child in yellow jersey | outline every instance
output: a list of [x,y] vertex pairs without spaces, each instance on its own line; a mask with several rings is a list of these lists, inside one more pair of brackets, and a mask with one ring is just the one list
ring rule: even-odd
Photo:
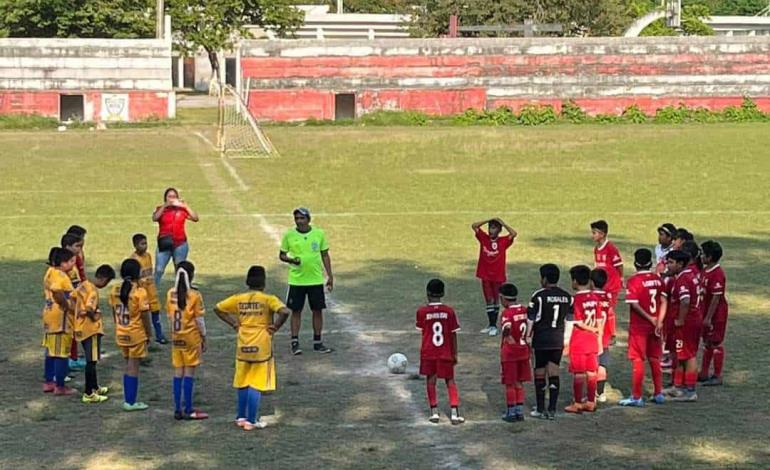
[[[173,391],[175,406],[175,420],[188,419],[196,420],[209,418],[207,413],[194,409],[192,400],[194,385],[194,376],[196,368],[201,362],[201,355],[206,349],[206,330],[204,318],[205,309],[201,293],[192,287],[191,283],[194,276],[194,265],[187,261],[182,261],[177,266],[177,274],[174,288],[168,291],[166,299],[166,308],[172,328],[172,363],[175,370],[173,382]],[[182,411],[182,393],[183,389],[185,407]]]
[[273,357],[272,336],[284,324],[291,312],[277,297],[263,292],[266,281],[266,272],[262,266],[252,266],[248,271],[246,282],[251,291],[234,295],[216,304],[215,311],[218,317],[233,328],[237,333],[236,361],[233,386],[238,391],[237,425],[247,431],[264,428],[265,424],[259,417],[259,408],[262,392],[274,391],[276,387],[275,363]]
[[50,249],[49,258],[49,267],[44,276],[44,287],[45,305],[42,312],[42,316],[44,331],[44,337],[42,345],[46,350],[44,373],[46,379],[42,389],[46,393],[52,392],[56,395],[74,395],[75,390],[65,385],[65,380],[69,371],[68,360],[72,338],[74,318],[74,304],[71,295],[74,289],[67,273],[75,266],[75,252],[59,247]]
[[110,295],[110,301],[116,326],[116,342],[126,360],[126,370],[123,377],[124,395],[123,410],[128,411],[147,410],[148,405],[137,401],[139,365],[140,360],[146,356],[146,347],[149,342],[151,331],[149,316],[150,309],[146,291],[138,285],[141,268],[139,262],[133,259],[125,259],[121,266],[120,273],[123,281],[120,285],[113,288]]
[[[72,233],[68,231],[61,239],[61,247],[69,250],[76,254],[76,258],[75,265],[70,269],[68,273],[74,288],[77,288],[81,282],[85,279],[85,274],[78,266],[78,259],[83,255],[84,240],[83,236],[78,233]],[[73,336],[70,347],[69,366],[70,370],[82,370],[85,365],[85,359],[78,356],[77,342]]]
[[75,291],[76,307],[74,330],[76,339],[81,343],[86,360],[85,373],[85,390],[81,400],[85,403],[100,403],[107,400],[108,387],[99,387],[97,377],[96,364],[100,360],[101,340],[103,333],[102,313],[99,307],[99,297],[98,290],[107,286],[116,276],[114,269],[108,265],[102,265],[97,268],[93,282],[87,279],[82,282]]
[[167,344],[168,342],[163,333],[160,318],[160,305],[157,288],[154,281],[154,276],[152,255],[148,251],[148,243],[146,235],[142,234],[135,234],[132,239],[133,244],[135,251],[130,257],[140,262],[141,269],[139,285],[147,291],[151,312],[152,323],[155,333],[155,341],[160,344]]

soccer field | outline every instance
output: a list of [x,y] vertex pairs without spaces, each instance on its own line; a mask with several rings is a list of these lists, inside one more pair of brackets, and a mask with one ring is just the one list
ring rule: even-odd
[[[4,321],[0,333],[0,467],[219,468],[641,468],[746,467],[770,465],[770,417],[765,400],[770,392],[770,362],[766,353],[770,235],[770,155],[767,124],[559,126],[537,128],[437,127],[420,128],[278,127],[266,129],[282,156],[264,160],[222,160],[205,140],[215,138],[212,126],[196,125],[130,131],[0,132],[0,313]],[[691,230],[699,242],[712,238],[722,242],[731,316],[726,343],[725,386],[699,389],[699,402],[626,409],[615,404],[630,392],[630,368],[625,351],[627,308],[618,308],[619,344],[612,351],[610,400],[595,414],[510,424],[499,420],[505,405],[499,378],[499,339],[478,335],[486,320],[480,287],[474,276],[478,248],[469,224],[498,215],[520,232],[509,254],[508,275],[526,299],[538,285],[538,265],[551,261],[562,267],[562,287],[568,287],[567,268],[594,260],[588,222],[604,217],[631,273],[633,250],[657,243],[656,226],[668,221]],[[41,393],[42,359],[40,314],[45,256],[71,223],[88,228],[85,252],[89,276],[101,262],[116,266],[132,252],[131,235],[143,231],[152,241],[158,230],[150,216],[168,186],[176,186],[202,219],[188,225],[190,260],[196,264],[196,281],[208,306],[209,349],[198,372],[196,402],[212,416],[208,421],[180,422],[173,420],[170,353],[166,348],[151,354],[152,363],[141,370],[139,397],[151,406],[147,412],[121,412],[123,361],[114,345],[113,323],[107,319],[103,361],[99,365],[100,382],[113,388],[109,402],[86,406],[75,397],[53,397]],[[234,426],[235,394],[231,386],[235,340],[232,331],[213,315],[213,304],[242,289],[247,266],[262,263],[268,270],[268,291],[284,296],[287,268],[278,261],[278,238],[293,225],[291,209],[305,205],[314,213],[313,224],[326,230],[336,278],[324,341],[338,351],[324,356],[307,351],[312,336],[309,311],[303,319],[304,356],[289,356],[288,323],[276,337],[278,391],[262,401],[267,430],[245,433]],[[428,424],[424,382],[407,375],[389,375],[384,364],[391,352],[405,353],[415,373],[420,339],[414,328],[414,311],[424,300],[425,282],[437,275],[447,283],[447,302],[456,308],[461,325],[457,379],[466,425],[450,427],[445,387],[438,384],[443,420],[439,425]],[[560,407],[569,403],[571,379],[563,370]],[[527,413],[534,401],[532,384],[526,384]],[[83,374],[75,373],[74,387],[82,387]],[[161,292],[171,286],[170,270]]]

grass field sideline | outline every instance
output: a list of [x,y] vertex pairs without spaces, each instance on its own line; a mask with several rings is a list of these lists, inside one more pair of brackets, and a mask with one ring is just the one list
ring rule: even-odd
[[[249,189],[243,191],[223,162],[194,132],[215,136],[204,115],[198,113],[182,126],[139,130],[0,133],[0,308],[7,327],[0,330],[0,373],[4,377],[0,415],[0,466],[6,468],[109,466],[115,468],[233,467],[284,468],[289,465],[341,468],[625,468],[764,467],[769,461],[770,417],[762,401],[770,390],[770,362],[765,354],[769,269],[764,261],[770,248],[770,231],[764,221],[770,213],[768,124],[728,124],[668,126],[559,126],[535,128],[269,128],[269,135],[282,154],[278,159],[227,162]],[[596,416],[562,417],[555,424],[530,420],[511,426],[498,420],[503,408],[496,340],[477,335],[485,320],[478,282],[473,278],[477,249],[469,223],[500,214],[521,233],[509,256],[509,276],[527,296],[537,285],[537,266],[554,261],[563,268],[592,261],[588,222],[604,216],[630,270],[633,249],[655,244],[655,227],[666,220],[689,228],[700,241],[715,237],[724,245],[731,318],[728,334],[725,387],[702,390],[700,402],[632,410],[614,406],[631,385],[624,347],[612,350],[611,401]],[[197,282],[209,307],[210,350],[205,356],[196,397],[213,419],[199,423],[177,423],[172,418],[170,363],[167,350],[153,354],[152,366],[141,371],[140,397],[152,406],[146,414],[126,414],[119,411],[122,362],[115,352],[112,324],[107,320],[106,358],[100,365],[100,380],[116,388],[109,402],[88,407],[72,399],[55,399],[40,393],[41,360],[39,315],[44,256],[70,223],[83,224],[89,231],[86,247],[88,273],[103,261],[116,265],[130,253],[133,232],[157,233],[149,217],[167,186],[176,186],[201,216],[201,223],[188,225]],[[232,389],[233,337],[210,311],[214,303],[240,288],[248,265],[261,262],[269,269],[269,290],[283,295],[287,270],[278,263],[275,236],[291,225],[291,208],[308,205],[328,235],[337,279],[326,341],[339,350],[334,355],[290,357],[285,331],[276,338],[280,390],[265,400],[266,421],[274,425],[263,432],[246,434],[232,427],[234,396]],[[425,425],[424,382],[386,374],[385,361],[391,352],[404,352],[415,368],[420,340],[413,330],[414,309],[422,302],[425,282],[435,275],[443,278],[462,325],[458,383],[467,424],[461,428]],[[562,374],[564,405],[572,379]],[[302,341],[309,346],[309,318],[305,318]],[[625,329],[628,312],[619,310],[619,324]],[[527,386],[527,409],[533,400],[532,386]],[[444,388],[439,386],[439,401],[446,404]]]

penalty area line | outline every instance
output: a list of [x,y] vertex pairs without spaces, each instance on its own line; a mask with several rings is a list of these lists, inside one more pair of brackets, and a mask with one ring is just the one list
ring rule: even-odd
[[218,153],[220,153],[220,160],[227,170],[230,175],[237,183],[241,190],[246,191],[249,189],[248,185],[242,179],[235,169],[219,151],[219,149],[204,135],[200,132],[193,132],[197,136]]

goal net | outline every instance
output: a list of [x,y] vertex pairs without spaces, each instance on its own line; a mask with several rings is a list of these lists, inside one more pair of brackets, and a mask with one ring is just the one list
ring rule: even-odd
[[228,85],[220,87],[219,100],[219,116],[217,138],[217,145],[223,155],[232,158],[264,158],[276,156],[277,152],[272,143],[259,126],[256,121],[248,110],[247,104],[234,88]]

